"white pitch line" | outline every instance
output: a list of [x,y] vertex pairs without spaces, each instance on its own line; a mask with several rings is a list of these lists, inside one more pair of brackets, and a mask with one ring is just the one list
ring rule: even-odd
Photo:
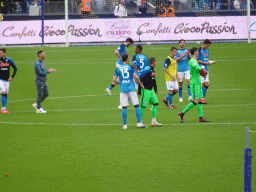
[[[92,97],[107,96],[107,94],[100,94],[96,95],[84,95],[72,96],[56,97],[51,97],[47,98],[47,100],[52,99],[50,100],[55,99],[59,99],[74,98],[88,97]],[[222,91],[247,91],[256,90],[256,89],[251,88],[249,89],[221,89],[211,90],[207,90],[211,92],[212,91],[214,92],[219,91],[217,92]],[[19,100],[11,100],[7,102],[14,102],[29,101],[34,101],[37,99],[23,99]],[[164,93],[168,94],[167,93],[166,91],[162,91],[157,93]],[[117,96],[120,94],[112,94],[112,96]],[[187,92],[187,90],[184,90],[184,92]]]
[[[57,123],[42,123],[24,122],[0,122],[0,124],[8,124],[25,125],[54,125],[71,126],[122,126],[122,124],[89,124],[83,123],[79,124]],[[241,124],[239,125],[248,124],[256,124],[256,122],[235,122],[233,123],[227,122],[225,123],[189,123],[165,124],[162,126],[174,126],[183,125],[181,126],[189,125],[187,126],[196,125],[204,125],[202,126],[209,125],[236,125]],[[134,126],[137,124],[128,124],[128,126]]]
[[[74,111],[72,112],[77,111],[95,111],[112,110],[117,110],[122,111],[116,107],[117,108],[95,108],[89,109],[91,108],[83,109],[67,109],[51,110],[46,110],[49,112],[67,112]],[[241,104],[225,105],[212,105],[208,104],[203,106],[205,107],[203,108],[207,107],[205,108],[212,107],[238,107],[251,106],[255,106],[256,104]],[[35,113],[35,110],[31,110],[29,111],[12,111],[12,113]],[[169,109],[166,107],[158,107],[158,109]],[[130,110],[134,110],[134,108],[132,105],[131,107],[127,109]],[[183,105],[185,106],[179,106],[179,108],[184,108],[187,106]],[[148,108],[149,110],[149,107]]]

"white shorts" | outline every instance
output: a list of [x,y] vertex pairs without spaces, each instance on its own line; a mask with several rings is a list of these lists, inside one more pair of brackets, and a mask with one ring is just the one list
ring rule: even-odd
[[129,104],[129,99],[130,99],[133,105],[139,105],[138,97],[136,92],[134,91],[132,92],[124,93],[120,93],[120,103],[122,107],[128,106]]
[[208,73],[205,78],[201,76],[201,83],[209,82],[209,73]]
[[7,95],[9,92],[10,83],[11,82],[7,81],[0,80],[0,93],[5,92],[6,92]]
[[168,91],[171,90],[178,89],[178,85],[177,81],[166,81],[166,86]]
[[121,64],[116,63],[116,68],[117,68],[122,65],[119,65]]
[[177,72],[178,74],[179,80],[180,78],[179,82],[183,82],[185,80],[190,79],[190,74],[189,69],[188,71],[182,72]]

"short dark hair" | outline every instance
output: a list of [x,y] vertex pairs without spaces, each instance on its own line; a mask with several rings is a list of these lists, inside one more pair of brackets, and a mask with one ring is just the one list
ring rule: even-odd
[[191,55],[194,55],[195,51],[197,51],[199,49],[195,47],[191,48],[190,51]]
[[184,39],[180,39],[182,40],[179,40],[179,45],[183,40],[185,44],[185,40]]
[[211,44],[210,40],[206,39],[207,40],[204,40],[203,44]]
[[127,37],[126,42],[131,42],[129,43],[133,44],[133,39],[132,38],[128,38]]
[[44,51],[41,50],[37,52],[38,57],[39,55],[40,54],[44,52]]
[[142,49],[142,45],[138,45],[136,46],[141,52],[143,48]]
[[178,49],[176,47],[172,47],[171,50],[171,51],[176,50]]
[[129,55],[127,54],[123,54],[122,56],[122,60],[123,62],[127,61]]
[[1,48],[0,51],[4,51],[2,52],[6,53],[6,49],[5,48]]
[[155,57],[151,57],[149,60],[149,64],[151,65],[152,64],[156,61],[156,58]]

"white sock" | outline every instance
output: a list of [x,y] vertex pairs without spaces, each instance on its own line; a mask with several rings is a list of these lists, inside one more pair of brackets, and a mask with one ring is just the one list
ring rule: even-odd
[[2,109],[6,109],[6,107],[2,107]]
[[156,118],[152,118],[152,123],[155,123],[156,122]]

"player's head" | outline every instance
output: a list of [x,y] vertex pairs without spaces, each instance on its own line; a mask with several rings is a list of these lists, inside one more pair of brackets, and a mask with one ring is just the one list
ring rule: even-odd
[[141,45],[137,45],[135,48],[135,53],[137,54],[141,53],[143,48],[142,47]]
[[153,67],[157,66],[156,65],[156,58],[152,57],[149,59],[149,65]]
[[128,47],[133,44],[133,42],[132,38],[127,38],[125,43],[127,47]]
[[179,40],[179,45],[180,49],[184,49],[185,45],[185,41],[186,40],[183,39]]
[[42,59],[41,60],[45,59],[45,52],[41,50],[39,52],[38,50],[37,56],[38,54],[38,58]]
[[121,5],[125,5],[125,0],[121,0]]
[[204,39],[203,45],[203,49],[208,49],[211,44],[210,40],[206,39],[205,41]]
[[5,58],[6,53],[6,49],[5,48],[1,48],[0,51],[0,56],[1,58]]
[[176,47],[172,47],[171,50],[171,57],[175,57],[177,53],[177,48]]
[[190,52],[192,56],[194,56],[198,57],[199,54],[198,49],[199,48],[194,47],[190,49]]
[[129,55],[128,54],[124,54],[123,53],[122,58],[123,63],[129,63]]

